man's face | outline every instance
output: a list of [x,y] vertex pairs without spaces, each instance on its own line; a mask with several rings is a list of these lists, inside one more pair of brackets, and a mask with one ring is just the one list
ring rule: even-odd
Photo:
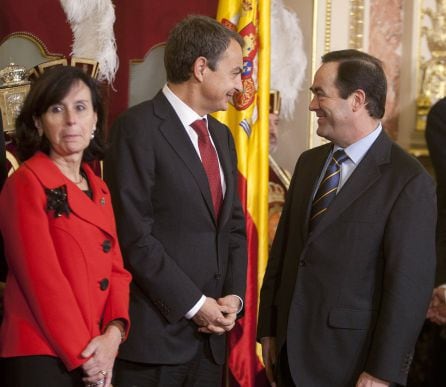
[[336,76],[337,78],[338,63],[334,62],[329,62],[322,65],[318,70],[315,75],[313,83],[310,89],[314,95],[309,106],[309,110],[315,112],[318,118],[317,134],[341,146],[349,145],[349,139],[352,129],[352,97],[350,96],[346,99],[340,98],[338,89],[335,84]]
[[202,91],[202,98],[205,109],[208,113],[217,111],[227,110],[229,101],[231,101],[234,93],[242,90],[241,74],[243,67],[243,60],[241,47],[235,40],[231,40],[230,44],[219,60],[214,71],[207,66],[204,77]]

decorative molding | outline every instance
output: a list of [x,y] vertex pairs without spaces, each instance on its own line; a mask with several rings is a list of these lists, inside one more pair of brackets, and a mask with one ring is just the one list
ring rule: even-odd
[[[313,29],[312,44],[311,67],[311,74],[310,85],[320,63],[321,56],[332,50],[332,36],[331,32],[332,24],[332,20],[333,0],[313,0]],[[311,148],[318,146],[327,142],[327,140],[317,135],[316,131],[317,127],[317,116],[313,113],[309,112],[308,146]],[[310,102],[313,95],[309,94],[308,105]]]
[[326,53],[330,51],[331,49],[331,37],[332,15],[332,0],[326,0],[325,17],[325,26],[324,47],[324,52]]
[[[427,6],[424,1],[421,2],[420,21],[420,29],[419,66],[419,89],[417,97],[417,111],[416,130],[424,132],[427,114],[431,106],[437,101],[446,95],[446,0],[435,0],[435,8]],[[421,52],[421,43],[423,39],[427,47],[426,51],[430,53],[430,58],[425,59]],[[431,0],[430,5],[434,6]],[[426,22],[430,19],[430,23]]]
[[350,11],[349,18],[350,16],[349,39],[349,47],[355,49],[363,49],[364,45],[364,0],[350,0]]
[[420,72],[420,56],[421,0],[403,1],[403,27],[401,58],[401,66],[399,90],[399,103],[400,111],[398,121],[398,144],[408,151],[414,148],[421,149],[426,147],[424,133],[415,130],[416,124],[417,105],[416,100],[419,92]]
[[26,39],[34,43],[38,48],[42,56],[47,59],[52,59],[64,56],[62,54],[54,53],[50,53],[47,47],[43,41],[38,37],[30,32],[22,31],[17,31],[19,32],[14,32],[7,35],[0,41],[0,45],[1,45],[11,38],[21,38]]

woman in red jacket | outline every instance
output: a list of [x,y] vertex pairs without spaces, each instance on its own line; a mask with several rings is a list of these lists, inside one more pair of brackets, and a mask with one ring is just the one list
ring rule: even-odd
[[4,318],[0,333],[0,352],[3,374],[0,378],[2,386],[58,386],[95,386],[106,387],[110,385],[114,360],[120,344],[129,329],[128,310],[128,298],[130,274],[123,268],[109,192],[104,182],[94,174],[86,162],[101,156],[101,140],[104,112],[98,87],[94,80],[78,68],[60,66],[46,71],[32,86],[16,123],[17,149],[23,164],[7,181],[0,196],[0,229],[4,239],[6,257],[9,269],[4,297]]

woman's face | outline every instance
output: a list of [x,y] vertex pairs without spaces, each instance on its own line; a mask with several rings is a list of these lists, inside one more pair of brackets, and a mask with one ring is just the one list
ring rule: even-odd
[[72,156],[76,154],[82,156],[83,152],[88,146],[96,126],[97,118],[97,114],[93,109],[91,93],[87,85],[83,82],[79,80],[73,84],[65,97],[59,102],[50,106],[44,114],[40,117],[35,119],[35,123],[40,135],[44,134],[50,142],[50,157],[63,157]]

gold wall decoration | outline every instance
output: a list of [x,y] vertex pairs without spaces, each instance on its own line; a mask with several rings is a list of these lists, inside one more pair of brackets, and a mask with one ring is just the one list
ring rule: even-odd
[[29,90],[29,84],[25,85],[21,85],[8,88],[0,88],[0,108],[2,115],[3,126],[3,130],[8,133],[15,131],[15,120],[19,114],[22,107],[24,101]]
[[356,49],[362,49],[364,44],[363,40],[364,36],[364,0],[350,0],[350,11],[349,16],[350,20],[349,35],[349,47]]
[[324,45],[324,49],[325,53],[329,52],[331,49],[331,35],[332,13],[332,0],[326,0],[325,17],[325,28]]
[[431,27],[425,25],[421,27],[420,36],[426,38],[427,47],[431,54],[431,58],[427,60],[421,60],[420,66],[421,76],[420,87],[417,98],[417,109],[416,130],[425,130],[426,116],[431,106],[438,100],[446,95],[446,0],[436,0],[436,9],[428,8],[422,8],[421,13],[422,21],[426,15],[431,21]]
[[10,132],[14,132],[15,128],[15,120],[19,114],[26,96],[29,90],[30,84],[26,76],[26,70],[24,67],[11,63],[0,71],[0,108],[2,116],[3,130],[8,133]]

